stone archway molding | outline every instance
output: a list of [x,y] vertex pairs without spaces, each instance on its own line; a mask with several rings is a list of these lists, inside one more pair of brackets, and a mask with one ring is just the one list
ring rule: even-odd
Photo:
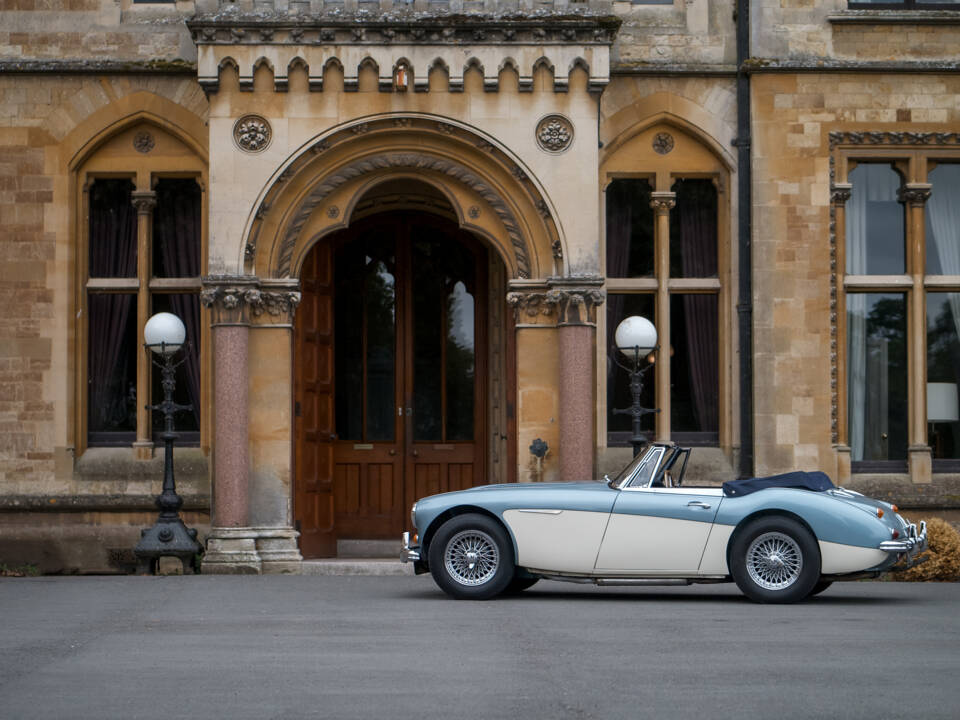
[[382,155],[360,159],[340,168],[315,186],[299,207],[282,240],[276,267],[277,277],[286,277],[290,275],[292,254],[300,231],[310,216],[327,196],[349,181],[385,169],[434,171],[464,184],[479,194],[497,214],[506,230],[513,248],[520,277],[529,278],[531,273],[528,245],[520,230],[516,217],[502,197],[488,184],[462,164],[427,153],[388,153]]
[[[562,273],[565,244],[557,214],[542,187],[522,161],[498,143],[476,129],[448,118],[424,113],[393,113],[349,122],[304,143],[276,173],[259,198],[247,226],[243,247],[245,272],[264,277],[285,278],[294,275],[309,230],[325,203],[334,202],[340,206],[326,208],[340,228],[349,225],[349,213],[340,210],[354,207],[357,197],[342,198],[342,192],[353,193],[363,180],[417,174],[452,197],[443,186],[474,198],[479,206],[487,206],[497,228],[491,239],[515,278],[545,277]],[[453,204],[465,228],[479,230],[472,223],[477,216],[477,208]],[[328,222],[321,235],[334,228]],[[310,242],[318,237],[311,232]],[[332,200],[340,192],[340,201]]]

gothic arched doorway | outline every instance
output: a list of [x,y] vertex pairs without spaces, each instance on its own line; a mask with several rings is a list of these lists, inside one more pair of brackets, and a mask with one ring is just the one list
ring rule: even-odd
[[[335,556],[337,539],[393,539],[404,529],[409,507],[417,497],[487,483],[491,462],[491,427],[506,430],[495,418],[502,403],[491,403],[491,366],[506,353],[490,353],[489,344],[505,342],[501,308],[490,308],[488,287],[499,262],[475,236],[459,228],[454,220],[432,213],[404,210],[372,214],[314,244],[301,268],[302,299],[295,324],[295,516],[301,535],[301,553],[306,557]],[[502,388],[504,368],[492,368],[496,387]],[[491,315],[498,327],[491,338]]]

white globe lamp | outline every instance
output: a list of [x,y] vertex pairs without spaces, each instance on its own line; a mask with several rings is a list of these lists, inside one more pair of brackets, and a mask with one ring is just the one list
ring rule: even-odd
[[646,318],[639,316],[631,316],[624,319],[618,326],[615,333],[615,342],[619,351],[627,355],[635,353],[637,357],[643,357],[650,353],[657,345],[658,336],[655,326]]
[[157,353],[174,354],[183,344],[186,337],[186,329],[180,318],[170,313],[162,312],[154,315],[148,320],[144,328],[144,336],[145,344],[152,350]]

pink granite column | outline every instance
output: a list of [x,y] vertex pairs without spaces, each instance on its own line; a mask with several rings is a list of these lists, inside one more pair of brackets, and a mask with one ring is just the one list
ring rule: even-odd
[[558,307],[559,386],[559,433],[560,479],[564,481],[585,481],[593,478],[596,441],[594,421],[596,409],[594,360],[596,313],[605,296],[600,287],[603,282],[601,278],[555,278],[550,281],[551,289],[549,294]]
[[594,343],[595,327],[585,324],[568,324],[558,326],[559,354],[559,400],[560,412],[559,425],[560,477],[561,481],[584,481],[594,478],[594,451],[595,441],[594,418]]
[[243,527],[248,524],[248,468],[248,325],[215,325],[213,332],[215,402],[214,469],[214,513],[211,525],[222,528]]

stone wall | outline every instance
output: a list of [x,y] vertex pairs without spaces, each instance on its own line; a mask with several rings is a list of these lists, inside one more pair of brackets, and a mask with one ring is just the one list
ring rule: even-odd
[[8,0],[0,13],[0,58],[19,61],[41,60],[102,62],[196,60],[196,51],[183,20],[194,13],[194,2],[181,0],[175,4],[135,5],[129,0]]
[[899,11],[895,8],[885,9],[851,10],[846,0],[756,0],[751,3],[751,56],[765,62],[780,63],[825,61],[829,63],[870,62],[891,65],[922,61],[935,61],[955,65],[957,61],[956,49],[960,40],[960,15],[954,10]]
[[831,443],[830,222],[829,133],[834,130],[883,131],[932,131],[960,123],[960,77],[943,75],[812,73],[808,74],[762,74],[753,76],[754,221],[754,299],[755,387],[770,389],[755,395],[755,415],[757,474],[772,473],[797,468],[836,471]]

